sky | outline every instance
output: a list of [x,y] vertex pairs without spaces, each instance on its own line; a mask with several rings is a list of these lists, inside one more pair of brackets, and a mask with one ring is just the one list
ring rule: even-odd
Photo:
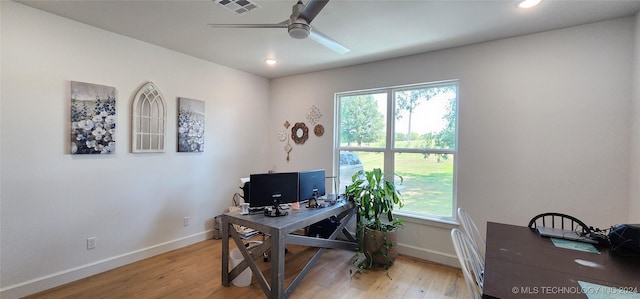
[[[434,97],[426,102],[422,101],[416,108],[413,113],[412,118],[411,131],[420,134],[424,134],[430,132],[439,132],[445,128],[447,124],[443,117],[447,112],[448,100],[451,95],[443,94]],[[400,120],[396,120],[395,128],[397,133],[407,133],[409,117],[407,111],[404,111],[403,116]],[[385,115],[386,105],[386,94],[375,94],[374,97],[378,103],[378,110]]]

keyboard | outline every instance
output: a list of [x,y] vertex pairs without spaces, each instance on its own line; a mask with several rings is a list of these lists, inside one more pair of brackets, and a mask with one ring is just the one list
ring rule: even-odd
[[249,209],[249,213],[252,214],[256,214],[261,212],[264,211],[264,207],[250,207]]
[[537,230],[540,236],[550,237],[569,240],[584,242],[588,243],[597,244],[598,241],[585,236],[579,236],[576,232],[569,230],[564,230],[556,228],[537,226]]

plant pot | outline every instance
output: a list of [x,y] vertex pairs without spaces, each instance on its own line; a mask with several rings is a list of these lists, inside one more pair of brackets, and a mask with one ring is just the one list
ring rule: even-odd
[[391,266],[397,257],[398,256],[397,235],[397,229],[393,229],[389,231],[385,231],[373,230],[365,226],[364,230],[363,247],[366,254],[371,260],[373,264]]

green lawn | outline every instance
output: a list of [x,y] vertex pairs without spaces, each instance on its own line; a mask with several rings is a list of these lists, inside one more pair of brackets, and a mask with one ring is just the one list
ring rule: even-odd
[[[415,154],[403,153],[401,154],[396,154],[396,175],[402,176],[404,180],[402,184],[398,186],[404,200],[405,205],[402,210],[418,212],[441,216],[452,216],[453,182],[453,157],[449,156],[446,160],[438,161],[437,157],[433,155],[425,159],[422,154]],[[358,153],[366,171],[378,167],[382,168],[383,162],[383,153],[358,152]],[[396,177],[396,184],[400,183]]]

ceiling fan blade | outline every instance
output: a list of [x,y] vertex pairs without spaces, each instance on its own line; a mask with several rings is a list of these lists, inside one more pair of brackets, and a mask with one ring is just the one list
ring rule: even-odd
[[311,28],[309,37],[313,40],[330,49],[340,55],[343,55],[351,51],[341,44],[325,35],[318,31],[314,28]]
[[314,19],[329,1],[330,0],[310,0],[306,5],[301,13],[300,13],[299,17],[305,19],[309,24]]
[[274,24],[206,24],[209,26],[216,28],[287,28],[287,21],[285,21],[280,23]]

